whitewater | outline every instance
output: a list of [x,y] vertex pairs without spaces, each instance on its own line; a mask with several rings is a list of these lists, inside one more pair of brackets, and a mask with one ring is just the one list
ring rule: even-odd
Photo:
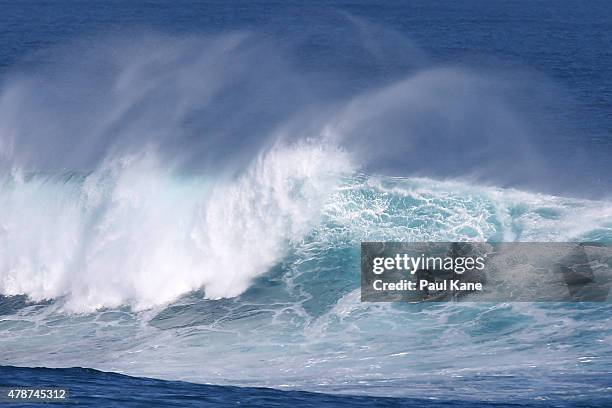
[[579,241],[612,242],[612,202],[604,195],[570,194],[566,188],[581,172],[541,150],[548,140],[531,127],[507,92],[516,92],[503,75],[452,67],[421,67],[401,77],[356,90],[339,87],[332,96],[319,89],[311,76],[299,74],[270,43],[243,32],[211,38],[142,37],[131,44],[107,38],[93,50],[76,44],[60,52],[79,57],[36,73],[11,76],[4,84],[0,100],[0,360],[3,365],[59,367],[83,366],[134,375],[196,382],[377,395],[472,398],[476,380],[480,399],[503,401],[518,394],[527,398],[604,396],[610,390],[603,380],[612,367],[612,309],[608,303],[499,303],[371,304],[359,300],[359,246],[362,241]]

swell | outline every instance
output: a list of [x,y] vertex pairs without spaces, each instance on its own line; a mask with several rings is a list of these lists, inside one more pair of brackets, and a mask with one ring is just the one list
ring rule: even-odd
[[[293,406],[299,408],[313,407],[322,405],[332,407],[444,407],[452,404],[457,407],[470,407],[478,400],[472,399],[461,401],[454,401],[410,398],[393,398],[327,394],[257,388],[207,385],[173,381],[165,381],[139,377],[133,377],[83,368],[53,369],[38,368],[34,369],[0,366],[0,382],[3,386],[32,387],[40,386],[41,382],[52,380],[56,384],[69,384],[69,402],[81,406],[119,405],[123,407],[142,407],[142,399],[148,399],[149,406],[165,406],[174,405],[199,407],[206,403],[221,407],[229,407],[241,404],[247,401],[252,406]],[[549,406],[551,402],[515,401],[512,406]],[[587,405],[604,404],[606,400],[599,398],[589,399],[581,398],[580,403]],[[508,405],[494,402],[478,401],[478,406],[499,407]],[[563,407],[572,405],[556,400],[556,406]],[[13,406],[22,406],[14,401]]]

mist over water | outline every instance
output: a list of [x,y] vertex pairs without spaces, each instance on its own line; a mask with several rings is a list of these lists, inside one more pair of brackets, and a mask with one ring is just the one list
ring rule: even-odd
[[[165,166],[176,166],[180,172],[217,175],[238,175],[260,154],[280,140],[287,143],[308,139],[330,139],[356,158],[356,164],[369,172],[403,176],[469,179],[483,183],[568,195],[607,196],[608,179],[593,171],[605,165],[591,160],[588,166],[575,140],[568,139],[562,123],[555,125],[547,110],[547,102],[558,104],[564,97],[544,76],[502,66],[498,69],[433,64],[411,41],[395,33],[346,14],[334,32],[340,40],[313,52],[314,63],[294,56],[321,36],[316,30],[288,34],[284,39],[246,31],[217,35],[169,35],[138,31],[120,36],[98,36],[39,53],[55,61],[5,76],[0,100],[1,154],[4,172],[14,169],[49,174],[95,171],[107,158],[137,153],[148,148],[156,149]],[[343,64],[351,64],[351,73],[337,72]]]
[[[482,378],[482,398],[501,399],[517,392],[535,398],[545,393],[566,398],[568,384],[580,380],[582,395],[600,394],[601,386],[588,380],[610,370],[608,303],[552,307],[537,304],[367,305],[358,300],[360,240],[436,241],[612,241],[612,208],[605,163],[592,158],[588,166],[575,138],[547,112],[547,103],[564,104],[563,91],[542,76],[526,70],[436,63],[403,35],[341,12],[340,25],[307,28],[280,38],[245,30],[212,35],[179,35],[137,31],[125,36],[102,35],[43,51],[54,62],[16,70],[4,76],[0,94],[0,295],[13,297],[0,322],[2,362],[14,365],[86,366],[138,375],[206,382],[376,394],[455,395],[471,396],[470,379]],[[511,383],[503,394],[491,378],[510,378],[521,373],[530,385]],[[306,58],[295,57],[314,44],[318,47]],[[74,347],[63,347],[69,337]]]

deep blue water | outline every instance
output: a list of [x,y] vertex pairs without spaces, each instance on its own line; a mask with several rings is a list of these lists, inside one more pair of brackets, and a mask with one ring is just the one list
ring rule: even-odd
[[[292,391],[282,391],[264,388],[250,388],[194,384],[185,382],[167,381],[133,377],[112,373],[101,372],[93,369],[75,368],[62,369],[6,367],[0,366],[0,387],[42,387],[51,385],[68,387],[70,395],[66,401],[46,403],[52,406],[127,407],[199,407],[204,406],[227,407],[243,406],[280,407],[390,407],[470,407],[474,406],[487,407],[587,407],[604,406],[609,401],[593,399],[587,401],[575,400],[571,402],[527,401],[509,403],[489,402],[474,400],[395,398],[337,395]],[[38,407],[42,404],[12,402],[6,406],[15,407]]]
[[[305,25],[314,26],[300,59],[316,64],[327,64],[326,60],[313,57],[335,49],[334,43],[344,41],[331,35],[342,34],[341,22],[345,14],[363,18],[372,23],[398,31],[438,62],[475,64],[479,65],[516,64],[545,74],[564,87],[576,100],[575,111],[563,113],[574,117],[576,129],[609,146],[610,130],[612,126],[612,55],[608,46],[612,41],[612,10],[606,0],[582,1],[477,0],[389,1],[374,4],[367,1],[348,2],[340,1],[240,1],[234,2],[181,0],[172,2],[155,0],[141,2],[121,1],[88,2],[70,1],[25,1],[18,2],[2,1],[0,65],[5,71],[31,56],[33,52],[80,38],[107,32],[125,33],[137,29],[150,29],[173,33],[215,33],[239,29],[249,29],[280,36],[302,31]],[[350,49],[343,52],[347,63],[351,62]],[[345,72],[351,67],[346,64],[340,68]]]
[[[0,386],[67,386],[71,391],[70,406],[383,406],[519,406],[592,407],[612,405],[612,309],[609,304],[481,303],[421,305],[365,304],[359,301],[359,242],[364,241],[612,241],[612,3],[608,1],[311,1],[0,1]],[[524,289],[538,278],[519,270],[516,290]]]

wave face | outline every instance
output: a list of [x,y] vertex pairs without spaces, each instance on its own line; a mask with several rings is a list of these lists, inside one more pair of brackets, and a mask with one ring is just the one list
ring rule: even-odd
[[[397,241],[612,241],[612,205],[598,181],[601,194],[585,197],[569,187],[594,180],[580,160],[557,159],[563,140],[549,153],[550,139],[524,115],[520,92],[530,80],[522,76],[520,89],[504,74],[462,68],[430,66],[424,58],[405,72],[386,76],[382,69],[363,87],[332,73],[301,69],[272,42],[244,32],[204,38],[143,35],[128,41],[105,39],[95,47],[83,43],[55,51],[60,62],[36,72],[6,77],[0,100],[0,364],[61,367],[82,366],[136,375],[210,383],[380,395],[472,398],[477,381],[479,398],[490,400],[600,398],[608,396],[612,350],[609,304],[366,304],[359,301],[359,243],[366,240]],[[359,37],[357,53],[372,60],[376,45]],[[363,35],[373,28],[355,20]]]
[[[66,366],[85,365],[111,371],[198,382],[381,395],[458,397],[470,399],[474,379],[479,381],[479,398],[503,401],[513,397],[561,399],[603,397],[606,388],[593,377],[609,378],[612,332],[608,322],[612,310],[608,304],[484,303],[410,305],[361,303],[359,299],[359,243],[363,240],[580,240],[608,242],[612,239],[612,206],[607,203],[423,179],[402,179],[355,174],[339,178],[338,184],[299,183],[288,177],[280,183],[293,182],[295,202],[276,183],[274,200],[249,177],[223,186],[223,208],[197,219],[197,223],[181,222],[171,210],[168,225],[158,226],[163,217],[146,220],[150,214],[163,214],[167,204],[163,200],[155,210],[126,204],[142,202],[132,190],[108,189],[126,192],[99,219],[99,238],[90,242],[91,265],[107,273],[99,277],[93,269],[72,277],[63,267],[62,258],[55,255],[57,269],[47,269],[44,282],[25,278],[36,272],[31,264],[3,281],[3,289],[42,297],[61,296],[55,301],[31,304],[12,298],[4,299],[0,341],[7,363],[30,366]],[[58,188],[65,194],[81,194],[87,180],[41,183],[33,178],[18,187],[22,193]],[[200,270],[163,250],[191,240],[194,253],[205,248],[215,261],[201,254]],[[176,197],[186,206],[194,184],[168,180],[166,185],[156,174],[155,180],[174,192],[163,197]],[[313,168],[297,161],[303,154],[318,171],[325,168],[306,151],[290,151],[281,161],[311,172]],[[21,241],[50,248],[71,242],[78,248],[80,240],[42,239]],[[200,240],[201,227],[225,229],[222,241]],[[314,218],[308,214],[319,198],[321,185],[333,189]],[[85,199],[82,208],[64,209],[77,228],[87,206]],[[116,252],[138,239],[145,241],[118,256]],[[256,211],[255,227],[244,221],[234,227],[232,219],[247,220],[253,215]],[[141,257],[140,248],[155,249],[153,258]],[[253,198],[271,212],[251,208]],[[120,268],[118,275],[102,268],[104,264]],[[113,231],[113,221],[119,219],[124,230]],[[172,296],[199,286],[204,288],[178,296]],[[150,235],[160,227],[164,238]],[[325,163],[340,164],[343,155]],[[51,195],[60,202],[66,198],[57,193]],[[314,157],[327,158],[320,149]],[[90,312],[92,305],[107,307]],[[111,306],[132,303],[132,308]],[[113,247],[113,237],[123,244]],[[254,234],[253,240],[237,239]],[[58,225],[58,216],[48,218]],[[293,169],[292,178],[302,174]]]
[[[167,304],[183,295],[201,288],[210,299],[235,297],[245,292],[255,279],[286,260],[290,250],[297,251],[293,256],[303,260],[322,256],[319,267],[326,269],[326,251],[343,247],[358,248],[360,241],[553,241],[609,241],[612,237],[612,206],[609,202],[564,198],[426,179],[381,177],[355,173],[348,154],[332,146],[302,143],[288,147],[275,147],[258,157],[242,176],[228,180],[211,180],[200,177],[178,177],[169,169],[164,169],[153,152],[110,161],[88,175],[50,176],[11,174],[1,182],[0,247],[0,292],[4,295],[27,295],[33,302],[60,298],[63,310],[87,313],[105,307],[129,306],[136,311]],[[345,267],[353,276],[359,269],[352,258]]]

